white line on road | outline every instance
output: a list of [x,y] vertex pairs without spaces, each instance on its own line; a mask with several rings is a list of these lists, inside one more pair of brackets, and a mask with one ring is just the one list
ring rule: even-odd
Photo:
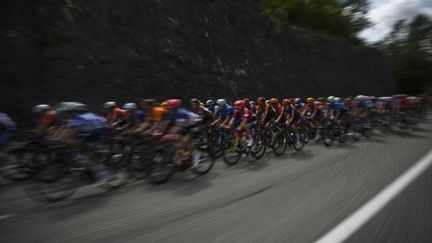
[[316,241],[318,243],[339,243],[344,241],[353,234],[375,215],[418,177],[432,164],[432,149],[414,165],[408,170],[401,175],[384,189],[351,215],[340,223],[328,233]]
[[0,220],[1,220],[15,216],[15,214],[8,214],[4,215],[0,215]]

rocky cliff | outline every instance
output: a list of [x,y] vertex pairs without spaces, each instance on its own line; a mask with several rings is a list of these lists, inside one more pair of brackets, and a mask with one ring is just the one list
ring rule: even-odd
[[32,105],[43,102],[52,103],[63,100],[77,100],[87,102],[96,108],[105,100],[132,101],[142,97],[200,97],[204,98],[257,96],[262,95],[267,97],[345,95],[363,93],[379,95],[395,92],[394,82],[384,58],[378,53],[367,49],[353,46],[346,41],[294,29],[287,29],[276,36],[271,30],[271,23],[261,13],[260,6],[253,0],[49,0],[7,0],[0,3],[0,110],[5,111],[22,120],[28,115]]

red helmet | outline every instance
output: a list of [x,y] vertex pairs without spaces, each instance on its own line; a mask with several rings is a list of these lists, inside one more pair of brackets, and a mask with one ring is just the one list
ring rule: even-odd
[[169,99],[166,101],[167,105],[166,107],[169,109],[172,109],[180,107],[182,104],[182,100],[178,99]]
[[250,102],[249,98],[244,98],[243,100],[244,104],[249,104],[249,100]]
[[233,105],[235,109],[239,109],[244,108],[244,101],[242,100],[239,100],[235,101]]
[[282,102],[283,105],[286,106],[291,104],[291,101],[288,99],[284,99]]

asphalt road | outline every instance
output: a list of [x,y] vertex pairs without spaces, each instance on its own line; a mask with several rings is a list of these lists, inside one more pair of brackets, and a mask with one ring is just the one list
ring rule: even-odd
[[[269,153],[261,160],[256,161],[244,159],[235,166],[228,168],[219,160],[215,169],[205,176],[197,177],[188,172],[178,174],[169,183],[156,187],[144,181],[138,181],[118,190],[108,192],[90,187],[82,188],[71,198],[62,203],[44,204],[28,198],[25,185],[4,187],[0,197],[0,242],[314,242],[365,203],[405,171],[432,148],[432,120],[428,120],[411,134],[383,134],[378,132],[370,139],[326,148],[321,144],[309,145],[300,153],[291,152],[279,158]],[[432,242],[432,169],[429,169],[363,227],[349,238],[347,242]]]

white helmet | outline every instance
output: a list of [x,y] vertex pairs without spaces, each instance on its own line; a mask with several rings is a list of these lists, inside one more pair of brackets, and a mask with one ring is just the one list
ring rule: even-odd
[[103,106],[103,108],[108,109],[112,108],[117,107],[117,103],[113,101],[107,101],[109,102],[105,102]]
[[137,109],[137,105],[134,103],[127,103],[123,105],[123,109],[127,111],[135,110]]
[[209,100],[206,101],[206,105],[209,106],[213,106],[214,105],[214,101],[209,99]]
[[330,96],[328,97],[327,98],[328,103],[329,102],[333,102],[335,98],[334,96]]
[[224,99],[218,99],[216,103],[217,103],[218,106],[223,106],[227,105],[227,101]]
[[357,95],[355,98],[356,100],[361,101],[365,100],[365,96],[363,95]]
[[83,111],[87,110],[87,105],[84,104],[79,102],[62,102],[57,105],[56,110],[60,112],[78,111]]
[[341,98],[340,97],[336,97],[332,100],[334,100],[334,102],[340,102],[341,100]]
[[38,104],[40,105],[35,105],[37,106],[33,107],[32,111],[35,112],[39,113],[50,109],[52,108],[47,104]]

